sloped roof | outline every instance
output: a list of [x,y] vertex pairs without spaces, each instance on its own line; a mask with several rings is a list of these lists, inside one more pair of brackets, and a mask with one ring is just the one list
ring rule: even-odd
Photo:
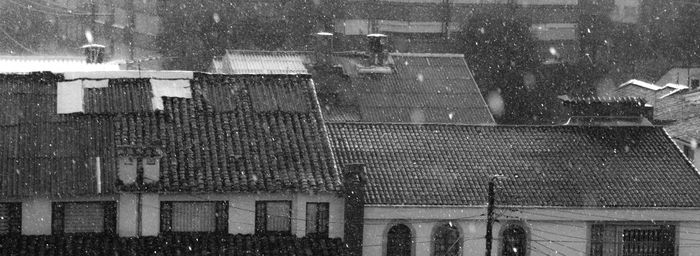
[[509,178],[500,181],[497,196],[498,204],[524,206],[597,207],[700,207],[700,176],[660,127],[531,126],[477,126],[438,124],[413,125],[407,124],[328,123],[332,147],[341,166],[350,163],[362,163],[366,165],[366,198],[369,205],[451,205],[472,206],[485,204],[488,179],[493,175],[502,174]]
[[249,76],[215,75],[196,73],[192,79],[184,78],[191,85],[192,97],[162,97],[163,110],[153,110],[151,102],[154,80],[139,78],[111,78],[104,83],[108,87],[84,88],[84,113],[57,114],[57,83],[65,81],[63,74],[34,73],[26,75],[0,75],[0,92],[6,101],[0,101],[0,186],[0,196],[55,195],[93,194],[97,191],[94,157],[101,157],[102,193],[116,192],[116,157],[120,148],[129,147],[159,148],[164,153],[161,163],[160,191],[216,192],[334,191],[340,188],[340,179],[328,146],[328,139],[308,76]]
[[359,52],[334,53],[329,56],[321,57],[311,52],[282,52],[230,51],[220,60],[215,60],[211,67],[218,73],[239,74],[302,73],[295,68],[303,66],[305,71],[313,75],[325,120],[339,121],[429,123],[433,122],[475,124],[494,124],[495,122],[462,55],[448,54],[389,53],[387,64],[391,69],[391,74],[361,74],[358,69],[369,67],[367,54]]

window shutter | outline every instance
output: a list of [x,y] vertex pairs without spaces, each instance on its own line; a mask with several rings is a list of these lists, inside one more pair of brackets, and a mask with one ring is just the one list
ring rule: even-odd
[[255,223],[255,232],[259,234],[265,233],[267,224],[266,219],[267,212],[266,210],[266,206],[265,202],[256,202],[256,207],[255,212],[256,216]]
[[64,203],[54,202],[52,205],[52,234],[60,234],[64,233]]
[[116,202],[112,201],[107,201],[103,203],[104,211],[104,233],[109,234],[116,234],[117,224],[117,207]]
[[329,235],[329,204],[327,203],[320,203],[319,206],[318,217],[319,215],[318,230],[319,234],[326,239]]
[[165,233],[173,231],[172,230],[172,202],[161,202],[160,213],[160,227],[161,233]]
[[224,233],[228,233],[228,201],[219,201],[221,202],[216,202],[215,207],[216,207],[215,211],[216,221],[216,232]]
[[9,206],[8,212],[9,218],[9,230],[8,230],[10,234],[21,234],[22,215],[21,208],[21,203],[10,203]]

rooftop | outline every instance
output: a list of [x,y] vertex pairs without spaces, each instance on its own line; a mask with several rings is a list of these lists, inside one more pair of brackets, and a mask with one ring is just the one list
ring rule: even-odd
[[[199,73],[167,73],[156,73],[139,78],[100,73],[75,75],[68,74],[35,73],[24,75],[0,75],[0,94],[8,100],[0,102],[0,168],[0,196],[52,195],[74,195],[115,192],[117,188],[115,169],[118,149],[126,147],[152,147],[164,152],[160,164],[159,191],[180,192],[233,192],[336,191],[340,186],[340,178],[331,155],[327,137],[308,75],[215,75]],[[95,157],[101,157],[102,189],[96,188]]]
[[500,205],[572,207],[700,207],[700,175],[686,159],[661,127],[649,126],[602,127],[590,126],[485,126],[438,124],[424,124],[328,123],[332,147],[340,164],[361,163],[366,164],[366,198],[369,205],[434,205],[483,206],[486,202],[487,183],[492,175],[504,175],[508,178],[499,182],[497,200]]
[[212,70],[218,73],[239,74],[289,74],[308,73],[312,74],[325,120],[340,121],[426,123],[434,122],[476,124],[494,124],[495,122],[482,96],[462,55],[453,54],[403,53],[389,53],[385,67],[373,71],[369,63],[369,56],[362,52],[343,52],[321,55],[311,52],[230,51],[219,60],[212,61]]

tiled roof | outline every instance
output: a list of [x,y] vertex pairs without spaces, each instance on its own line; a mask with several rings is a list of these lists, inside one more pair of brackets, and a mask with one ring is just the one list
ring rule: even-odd
[[191,81],[195,94],[194,99],[164,98],[165,111],[140,115],[122,115],[115,120],[117,147],[121,145],[162,145],[165,155],[161,161],[161,173],[162,191],[226,191],[241,192],[264,191],[333,191],[339,188],[340,179],[333,163],[319,111],[313,103],[315,99],[308,83],[308,76],[274,76],[270,77],[252,76],[198,75]]
[[498,181],[498,204],[526,206],[599,207],[700,207],[700,176],[660,127],[523,126],[475,126],[440,124],[414,125],[410,124],[328,123],[331,144],[341,166],[350,163],[364,163],[366,167],[366,203],[373,205],[485,205],[489,176],[501,174],[509,178]]
[[164,110],[154,111],[151,105],[152,80],[137,78],[108,79],[107,87],[84,88],[84,113],[57,114],[57,83],[63,81],[63,74],[34,73],[26,75],[0,75],[0,93],[5,101],[0,101],[0,163],[0,196],[53,195],[93,194],[98,192],[94,157],[101,157],[101,193],[116,193],[116,156],[118,147],[156,147],[162,149],[160,189],[164,191],[232,192],[279,191],[334,191],[340,188],[340,178],[331,155],[327,136],[308,76],[242,76],[197,74],[191,79],[186,79],[194,93],[188,98],[162,97]]
[[106,235],[62,235],[40,236],[0,236],[0,255],[29,255],[38,256],[61,255],[121,255],[126,256],[149,255],[286,255],[317,255],[322,256],[345,255],[345,248],[343,242],[336,238],[299,238],[292,236],[270,236],[219,234],[189,234],[188,233],[153,237],[121,237]]
[[360,111],[361,121],[374,122],[440,123],[487,124],[493,124],[494,121],[482,96],[462,56],[456,55],[392,54],[394,73],[377,77],[363,76],[351,77],[354,91],[346,91],[357,97]]
[[[387,62],[392,69],[392,74],[359,74],[358,70],[359,66],[367,66],[367,56],[362,53],[335,53],[326,59],[330,65],[323,67],[313,52],[275,52],[229,51],[222,61],[214,61],[211,67],[220,73],[238,74],[243,73],[250,74],[287,73],[291,65],[303,67],[311,73],[315,82],[325,120],[344,121],[428,123],[432,122],[472,124],[494,124],[495,122],[462,55],[452,54],[435,54],[391,53]],[[244,65],[225,65],[240,62]]]

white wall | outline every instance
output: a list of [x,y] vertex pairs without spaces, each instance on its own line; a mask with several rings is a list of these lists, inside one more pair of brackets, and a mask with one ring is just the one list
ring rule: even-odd
[[293,232],[296,236],[301,237],[305,236],[306,202],[329,202],[329,237],[338,238],[342,238],[344,228],[343,224],[344,218],[344,199],[334,194],[327,193],[319,194],[260,194],[200,194],[196,195],[184,194],[178,194],[160,195],[160,201],[192,201],[205,200],[218,201],[227,200],[229,203],[229,233],[236,234],[251,234],[255,233],[255,202],[263,200],[287,200],[292,201],[292,226]]
[[[590,223],[597,221],[647,221],[668,222],[676,224],[677,232],[676,240],[678,245],[679,256],[695,255],[700,246],[700,209],[597,209],[575,208],[522,208],[518,211],[502,210],[497,208],[496,213],[500,222],[494,223],[492,255],[500,255],[500,233],[504,225],[511,223],[522,223],[529,236],[530,256],[545,255],[587,255],[590,239]],[[432,255],[432,233],[436,225],[450,221],[458,225],[463,236],[462,255],[483,255],[485,251],[486,222],[484,217],[485,207],[449,207],[443,208],[421,207],[365,207],[364,245],[363,255],[385,255],[387,230],[395,223],[404,223],[413,230],[415,256]]]
[[[198,201],[202,200],[221,201],[229,201],[229,233],[236,234],[251,234],[255,232],[254,226],[255,216],[255,202],[259,200],[287,200],[292,201],[292,225],[293,233],[299,237],[305,236],[306,228],[306,202],[329,202],[329,237],[342,239],[344,230],[344,199],[334,194],[329,193],[311,194],[200,194],[196,195],[184,194],[172,194],[162,195],[151,193],[143,193],[141,197],[141,236],[155,236],[159,234],[160,228],[160,201]],[[137,194],[123,193],[117,196],[106,196],[67,198],[56,198],[40,197],[17,200],[22,202],[22,235],[46,235],[51,234],[51,214],[52,202],[70,202],[112,200],[117,200],[117,231],[119,235],[129,237],[138,235],[138,210],[139,200]]]
[[61,198],[55,198],[41,197],[29,198],[21,200],[16,200],[22,202],[22,235],[47,235],[51,234],[51,218],[52,202],[63,202],[88,201],[115,200],[115,197],[107,196],[95,196],[93,197]]
[[672,68],[658,80],[655,84],[662,86],[671,83],[675,83],[690,86],[689,81],[689,73],[690,75],[690,79],[700,79],[700,68]]

